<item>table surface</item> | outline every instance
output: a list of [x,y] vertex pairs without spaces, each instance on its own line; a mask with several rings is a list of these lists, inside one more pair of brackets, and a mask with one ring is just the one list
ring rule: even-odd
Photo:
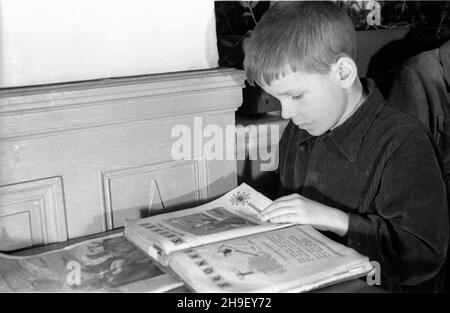
[[[369,286],[364,279],[354,279],[332,285],[312,291],[315,293],[382,293],[387,291],[375,286]],[[123,232],[123,228],[119,228],[114,230],[91,235],[69,240],[64,242],[50,244],[33,248],[25,249],[11,253],[11,255],[20,256],[27,256],[46,252],[63,248],[80,242],[105,236]],[[172,293],[177,293],[192,292],[184,286],[168,291]]]

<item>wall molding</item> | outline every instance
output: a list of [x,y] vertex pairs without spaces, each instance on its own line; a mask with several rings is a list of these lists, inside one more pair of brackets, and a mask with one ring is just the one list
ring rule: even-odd
[[235,91],[243,88],[244,77],[242,71],[231,69],[214,69],[210,70],[152,75],[138,77],[109,79],[86,82],[33,87],[13,88],[0,90],[0,139],[7,140],[18,139],[34,136],[52,135],[67,131],[160,119],[187,114],[205,114],[205,112],[230,111],[235,111],[241,102],[241,95]]

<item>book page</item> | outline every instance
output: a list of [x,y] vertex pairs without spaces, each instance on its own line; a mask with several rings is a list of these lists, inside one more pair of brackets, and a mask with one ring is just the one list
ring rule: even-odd
[[0,253],[0,292],[138,292],[161,292],[180,287],[182,283],[174,279],[160,269],[157,265],[153,264],[149,257],[141,252],[120,233],[82,242],[60,249],[30,256],[13,256]]
[[222,240],[289,226],[288,224],[275,224],[260,221],[257,216],[259,212],[266,208],[272,201],[246,184],[243,184],[215,201],[194,208],[150,217],[135,221],[125,221],[126,236],[145,251],[155,245],[167,255],[175,251]]
[[293,226],[291,227],[207,245],[175,253],[168,266],[193,289],[200,292],[269,292],[292,291],[306,291],[331,281],[337,276],[340,280],[360,274],[367,273],[371,268],[368,259],[351,249],[332,241],[309,226]]

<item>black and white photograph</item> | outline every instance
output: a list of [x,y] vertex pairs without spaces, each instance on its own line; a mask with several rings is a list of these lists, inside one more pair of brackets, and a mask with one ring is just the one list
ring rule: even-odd
[[0,293],[146,293],[162,295],[161,303],[175,310],[276,310],[283,302],[276,296],[300,294],[449,294],[450,288],[450,1],[348,0],[246,1],[180,0],[0,0]]

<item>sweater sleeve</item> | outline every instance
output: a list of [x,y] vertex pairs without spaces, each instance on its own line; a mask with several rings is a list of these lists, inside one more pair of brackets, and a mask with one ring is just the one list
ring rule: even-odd
[[418,132],[407,137],[402,144],[398,144],[385,164],[382,175],[378,193],[371,205],[370,214],[349,213],[349,229],[346,236],[347,245],[366,255],[373,261],[379,261],[381,268],[381,275],[387,277],[394,283],[413,286],[431,279],[439,272],[445,261],[449,238],[449,222],[446,191],[440,167],[432,145],[427,135],[423,132]]

